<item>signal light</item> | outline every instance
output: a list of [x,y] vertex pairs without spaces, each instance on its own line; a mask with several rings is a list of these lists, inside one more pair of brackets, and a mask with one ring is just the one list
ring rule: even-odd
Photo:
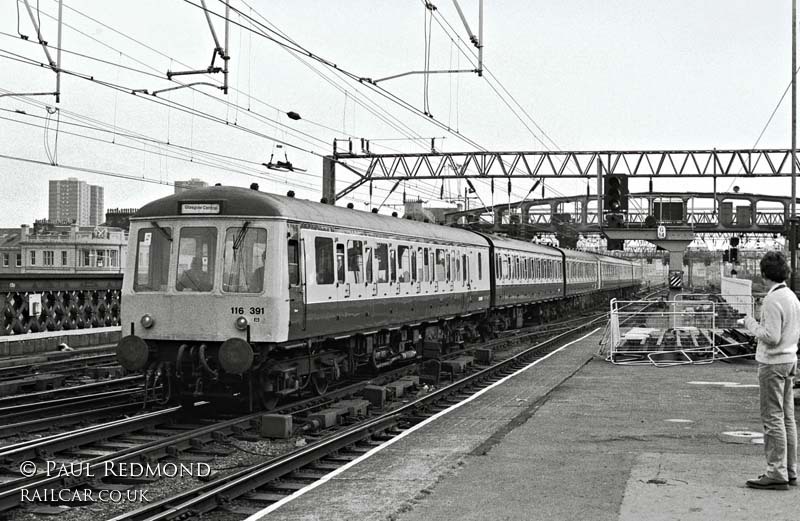
[[628,208],[628,179],[626,175],[616,174],[610,174],[605,176],[604,181],[604,211],[612,213],[627,212]]

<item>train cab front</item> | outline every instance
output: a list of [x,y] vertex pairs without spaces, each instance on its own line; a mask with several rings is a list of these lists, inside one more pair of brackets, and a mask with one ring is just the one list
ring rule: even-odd
[[127,269],[122,292],[122,322],[125,335],[118,344],[117,356],[121,365],[131,371],[141,371],[145,374],[147,398],[162,403],[178,401],[185,403],[218,397],[238,397],[252,387],[252,371],[268,350],[262,348],[274,342],[275,330],[279,328],[278,299],[270,288],[278,283],[268,261],[271,235],[269,224],[228,218],[184,218],[132,221]]

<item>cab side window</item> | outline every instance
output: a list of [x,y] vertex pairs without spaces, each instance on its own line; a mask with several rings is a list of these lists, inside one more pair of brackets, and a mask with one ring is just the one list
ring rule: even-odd
[[299,249],[297,240],[289,240],[287,244],[288,269],[289,281],[290,285],[294,286],[299,285]]

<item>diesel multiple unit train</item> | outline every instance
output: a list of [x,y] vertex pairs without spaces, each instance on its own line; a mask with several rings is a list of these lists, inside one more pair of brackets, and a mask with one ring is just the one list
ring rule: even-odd
[[187,191],[148,203],[131,218],[128,257],[122,292],[123,336],[116,351],[120,362],[127,370],[145,370],[148,383],[167,390],[159,398],[190,401],[205,397],[234,396],[269,407],[284,396],[306,390],[323,394],[329,384],[362,370],[377,370],[404,360],[437,357],[467,341],[490,337],[502,330],[521,327],[525,321],[540,321],[586,305],[592,300],[628,294],[641,284],[641,267],[619,258],[551,247],[454,228],[396,218],[235,187],[217,186]]

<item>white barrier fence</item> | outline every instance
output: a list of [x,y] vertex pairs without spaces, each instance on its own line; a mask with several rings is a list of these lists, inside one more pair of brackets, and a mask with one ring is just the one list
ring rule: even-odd
[[[670,301],[611,301],[608,329],[608,362],[627,365],[648,364],[659,366],[705,363],[711,363],[716,359],[753,355],[749,340],[738,333],[736,321],[742,314],[726,302],[718,302],[719,296],[703,295],[684,295],[685,299]],[[752,308],[752,299],[748,305]]]

